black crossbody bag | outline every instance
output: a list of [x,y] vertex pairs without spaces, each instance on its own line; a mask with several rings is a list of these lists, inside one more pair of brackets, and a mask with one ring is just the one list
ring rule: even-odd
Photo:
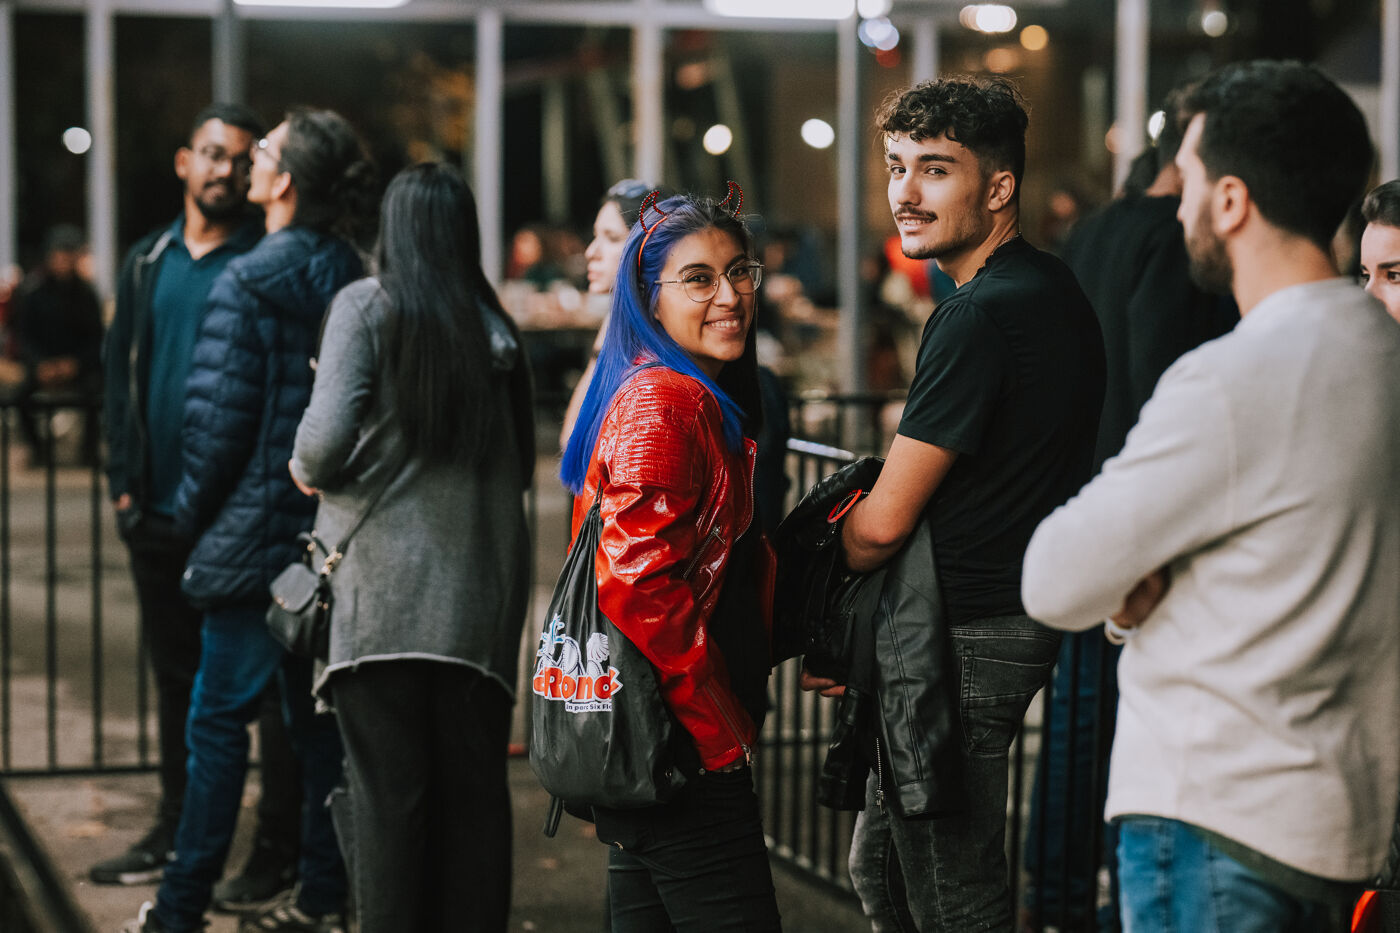
[[330,624],[333,601],[331,577],[352,539],[402,469],[401,463],[377,490],[335,547],[328,550],[314,530],[300,534],[297,539],[305,543],[305,548],[300,558],[287,565],[273,580],[269,588],[272,602],[265,617],[270,633],[286,650],[297,656],[325,660],[328,656]]

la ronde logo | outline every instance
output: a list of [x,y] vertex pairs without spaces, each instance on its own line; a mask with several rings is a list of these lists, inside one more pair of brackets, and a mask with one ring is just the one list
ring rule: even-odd
[[608,635],[596,631],[587,638],[583,651],[575,639],[562,633],[563,623],[560,615],[556,613],[542,633],[532,683],[533,693],[545,699],[563,702],[568,712],[611,711],[611,697],[623,688],[618,669],[609,665]]

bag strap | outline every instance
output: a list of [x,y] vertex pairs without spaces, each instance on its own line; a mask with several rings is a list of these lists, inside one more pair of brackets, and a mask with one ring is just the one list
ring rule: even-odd
[[327,555],[320,571],[321,576],[326,577],[330,575],[343,557],[350,541],[363,524],[394,480],[398,478],[407,464],[408,457],[404,455],[367,502],[349,529],[344,533],[339,542]]

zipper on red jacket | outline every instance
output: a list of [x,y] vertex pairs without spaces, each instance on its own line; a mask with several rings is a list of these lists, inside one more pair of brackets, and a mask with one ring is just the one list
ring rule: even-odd
[[715,524],[705,538],[697,548],[695,553],[683,571],[682,578],[688,580],[698,566],[711,542],[719,538],[721,529],[718,519]]
[[740,737],[740,731],[724,706],[719,700],[718,696],[714,693],[712,683],[705,683],[704,689],[716,708],[735,741],[743,752],[746,764],[752,765],[752,751],[750,746],[742,741]]

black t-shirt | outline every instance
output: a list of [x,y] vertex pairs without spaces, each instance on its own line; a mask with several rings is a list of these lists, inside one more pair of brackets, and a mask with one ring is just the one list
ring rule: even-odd
[[972,279],[941,303],[925,325],[916,370],[899,430],[903,436],[956,451],[959,455],[927,506],[946,606],[951,624],[1024,612],[1019,593],[1024,552],[1039,521],[1077,492],[1089,478],[1105,382],[1104,348],[1096,316],[1071,272],[1060,260],[1016,238],[1000,246]]

